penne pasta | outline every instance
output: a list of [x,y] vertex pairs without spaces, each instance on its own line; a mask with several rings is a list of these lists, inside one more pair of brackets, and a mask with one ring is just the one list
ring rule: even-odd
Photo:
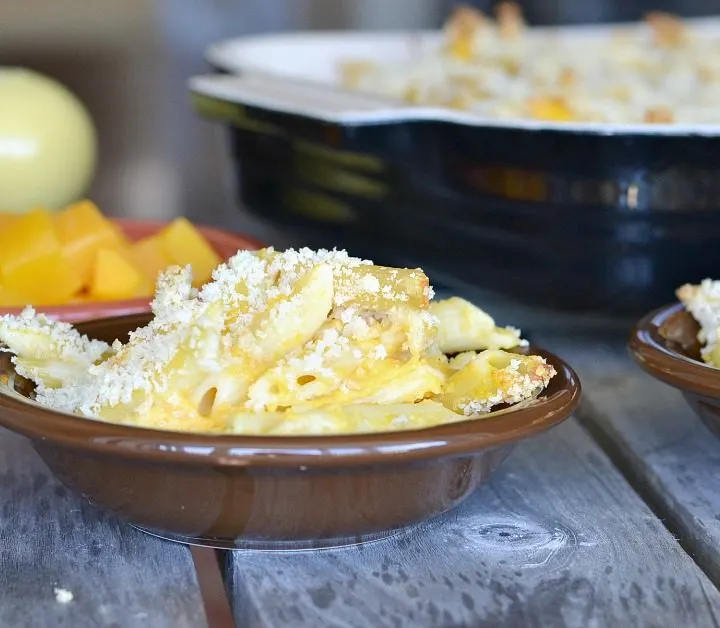
[[430,303],[429,312],[438,319],[438,346],[443,353],[452,354],[468,351],[476,351],[488,349],[508,349],[526,344],[521,338],[519,330],[509,327],[505,328],[497,327],[493,319],[484,311],[465,300],[457,297]]
[[554,373],[551,367],[538,356],[528,356],[497,350],[488,350],[475,355],[464,364],[448,379],[442,395],[442,403],[451,410],[470,416],[488,412],[500,405],[513,404],[534,397],[546,387]]

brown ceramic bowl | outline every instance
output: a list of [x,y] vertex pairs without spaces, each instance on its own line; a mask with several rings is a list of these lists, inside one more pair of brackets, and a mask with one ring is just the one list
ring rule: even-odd
[[[547,358],[558,372],[543,397],[530,406],[496,417],[421,430],[371,435],[296,437],[247,437],[176,433],[109,424],[49,410],[27,399],[30,390],[26,382],[0,391],[0,425],[29,437],[38,453],[61,481],[97,505],[150,532],[184,542],[223,547],[287,548],[318,547],[371,540],[447,511],[468,497],[504,459],[514,444],[563,422],[577,406],[582,391],[575,372],[557,357],[539,349],[531,349]],[[106,340],[125,339],[128,332],[147,322],[147,314],[84,322],[77,327],[89,336]],[[0,380],[13,371],[7,354],[1,354]]]
[[702,361],[700,354],[700,345],[697,339],[699,325],[680,303],[675,303],[656,310],[642,318],[631,333],[628,344],[631,356],[640,367],[654,377],[679,390],[699,416],[715,434],[720,435],[720,370],[708,365]]
[[[71,322],[126,315],[149,311],[150,298],[137,298],[136,299],[88,302],[54,306],[38,306],[36,309],[56,319]],[[265,245],[249,237],[206,226],[197,226],[198,230],[202,233],[220,257],[224,260],[232,256],[240,249],[258,249]],[[110,220],[120,228],[132,242],[156,234],[169,223],[166,222],[115,218]],[[0,308],[0,313],[18,314],[23,308]]]

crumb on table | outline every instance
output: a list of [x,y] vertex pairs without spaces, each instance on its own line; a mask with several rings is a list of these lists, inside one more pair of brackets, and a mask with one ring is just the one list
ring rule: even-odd
[[73,593],[69,590],[64,588],[59,587],[55,587],[53,590],[55,595],[56,601],[62,604],[66,604],[70,602],[74,599]]

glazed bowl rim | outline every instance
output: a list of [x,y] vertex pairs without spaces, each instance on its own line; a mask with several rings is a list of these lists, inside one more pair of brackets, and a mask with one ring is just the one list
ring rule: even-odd
[[662,325],[673,316],[686,310],[681,302],[673,302],[653,310],[641,318],[630,333],[627,345],[631,356],[638,365],[649,374],[674,387],[694,393],[710,397],[720,397],[720,369],[714,367],[668,347],[659,331]]
[[[262,436],[218,435],[167,431],[108,423],[52,410],[14,393],[0,389],[0,425],[44,444],[72,448],[89,453],[119,456],[153,462],[196,464],[224,467],[343,467],[418,461],[472,453],[517,442],[553,427],[567,419],[578,406],[582,393],[579,378],[572,368],[554,353],[532,346],[527,350],[545,357],[558,371],[550,384],[551,393],[520,409],[511,410],[492,418],[470,420],[423,429],[364,434],[308,436]],[[84,321],[77,326],[83,333],[87,327],[108,326],[126,319],[147,320],[147,313]]]

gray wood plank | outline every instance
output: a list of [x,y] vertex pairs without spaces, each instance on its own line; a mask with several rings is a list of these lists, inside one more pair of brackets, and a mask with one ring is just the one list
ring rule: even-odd
[[[119,522],[76,497],[55,480],[25,439],[0,429],[0,626],[21,627],[67,626],[73,628],[110,626],[121,628],[206,627],[207,623],[191,557],[188,548],[150,537]],[[71,592],[73,599],[64,603],[56,598],[56,588]]]
[[573,420],[555,430],[519,446],[489,482],[455,511],[399,537],[363,546],[303,553],[270,553],[236,552],[229,559],[228,574],[237,624],[246,628],[323,627],[530,626],[556,627],[679,626],[716,627],[720,616],[720,594],[599,449]]
[[632,363],[625,351],[623,339],[587,341],[581,345],[561,340],[546,342],[556,348],[575,366],[584,384],[585,396],[582,408],[578,415],[626,473],[636,488],[653,506],[716,584],[720,581],[720,441],[707,429],[678,392],[647,375]]

